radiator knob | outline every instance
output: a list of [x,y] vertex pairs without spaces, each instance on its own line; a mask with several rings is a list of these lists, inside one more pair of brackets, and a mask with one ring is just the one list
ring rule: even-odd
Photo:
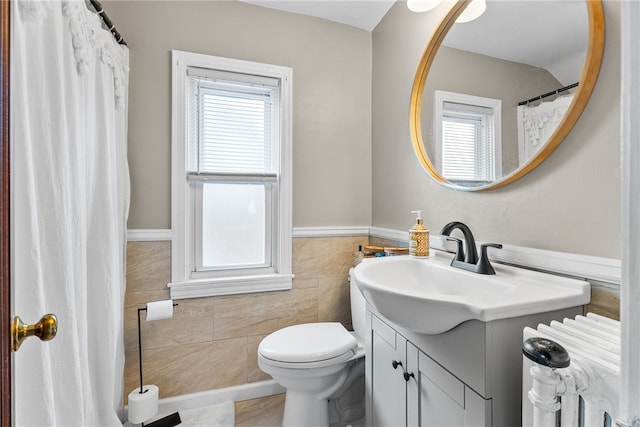
[[556,342],[545,338],[536,337],[525,340],[522,347],[523,354],[529,359],[536,363],[553,369],[558,368],[567,368],[570,364],[570,358],[568,352],[563,346]]

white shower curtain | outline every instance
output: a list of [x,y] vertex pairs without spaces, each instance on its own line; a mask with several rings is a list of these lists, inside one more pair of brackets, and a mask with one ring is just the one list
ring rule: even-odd
[[538,105],[534,106],[524,105],[517,107],[518,140],[519,146],[519,164],[522,165],[536,154],[546,143],[553,134],[563,119],[573,99],[574,94],[569,94],[561,96],[550,102],[542,102]]
[[101,29],[99,18],[80,1],[18,1],[12,4],[11,62],[12,200],[12,265],[14,312],[27,323],[35,323],[43,313],[55,313],[59,319],[58,334],[53,341],[42,343],[35,339],[26,340],[14,357],[14,419],[17,426],[100,426],[121,424],[117,413],[122,408],[124,355],[123,342],[123,314],[126,220],[128,213],[129,183],[126,153],[128,62],[128,48],[116,44],[109,32]]

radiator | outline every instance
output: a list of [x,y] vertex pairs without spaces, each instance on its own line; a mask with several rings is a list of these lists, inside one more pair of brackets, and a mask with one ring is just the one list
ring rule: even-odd
[[[565,319],[561,322],[554,321],[549,325],[539,324],[537,329],[527,328],[523,329],[523,376],[522,427],[607,427],[616,425],[620,394],[620,322],[588,312],[587,316],[577,316],[573,319]],[[562,361],[564,353],[567,357]]]

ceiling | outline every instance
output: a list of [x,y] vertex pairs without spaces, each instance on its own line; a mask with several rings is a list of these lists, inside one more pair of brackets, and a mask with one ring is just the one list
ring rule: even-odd
[[541,1],[520,0],[516,1],[490,1],[484,14],[479,19],[466,23],[454,25],[443,41],[444,45],[510,61],[531,65],[546,69],[564,84],[574,83],[580,76],[588,48],[589,26],[587,9],[584,1],[569,0]]
[[240,0],[248,3],[294,13],[312,16],[348,25],[370,31],[374,29],[395,2],[395,0]]
[[[588,37],[588,22],[585,4],[583,0],[560,0],[550,1],[528,0],[488,0],[487,10],[480,19],[467,23],[455,25],[447,36],[443,44],[449,46],[503,59],[537,66],[551,71],[561,82],[572,83],[578,77],[582,68]],[[244,2],[288,12],[312,16],[372,31],[397,0],[239,0]]]

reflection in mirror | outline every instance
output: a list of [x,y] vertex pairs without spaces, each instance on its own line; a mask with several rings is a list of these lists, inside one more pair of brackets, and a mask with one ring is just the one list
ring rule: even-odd
[[436,90],[435,95],[435,155],[436,167],[447,180],[460,185],[477,186],[485,185],[495,181],[497,176],[502,176],[501,117],[501,100]]
[[[434,47],[431,58],[424,58],[421,64],[426,70],[418,70],[413,97],[420,92],[420,98],[411,101],[420,104],[419,108],[412,104],[412,114],[419,111],[419,127],[422,147],[416,149],[417,153],[428,157],[426,168],[438,180],[447,185],[469,190],[495,187],[507,177],[517,174],[530,163],[540,163],[537,158],[565,121],[565,117],[577,103],[573,96],[582,88],[579,84],[588,57],[590,17],[587,2],[573,0],[565,1],[488,1],[485,12],[478,19],[463,23],[445,23],[451,14],[440,24],[452,27],[442,34],[440,47],[433,39],[424,54],[429,55],[429,46]],[[595,81],[593,77],[586,98],[580,107],[584,106]],[[451,156],[459,158],[452,167]],[[487,107],[487,100],[498,101]],[[421,92],[415,88],[424,84]]]

